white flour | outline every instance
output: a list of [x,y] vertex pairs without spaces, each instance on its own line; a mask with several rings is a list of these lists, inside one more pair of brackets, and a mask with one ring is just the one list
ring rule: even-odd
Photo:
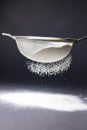
[[68,112],[81,111],[87,111],[87,102],[86,98],[84,101],[84,96],[82,99],[81,97],[77,95],[66,94],[62,94],[56,93],[58,94],[48,93],[36,92],[30,91],[26,90],[28,91],[22,91],[6,92],[0,92],[0,104],[2,103],[8,106],[14,105],[14,108],[21,108],[26,109],[31,108],[35,109],[33,108],[39,108],[51,110],[56,111],[64,111]]
[[[51,45],[51,43],[48,44],[49,47],[48,48],[46,43],[45,42],[46,46],[45,44],[43,47],[41,43],[41,48],[37,48],[39,49],[35,51],[31,54],[27,56],[29,56],[31,60],[38,62],[47,63],[57,62],[63,59],[70,53],[72,46],[70,43],[59,42]],[[34,45],[33,47],[35,49],[36,49]]]
[[40,75],[38,76],[42,76],[49,75],[47,76],[59,74],[65,72],[63,71],[67,71],[70,66],[72,60],[72,56],[70,55],[68,56],[64,59],[58,62],[51,63],[45,64],[47,63],[42,63],[31,61],[29,61],[25,64],[27,64],[27,68],[33,73]]

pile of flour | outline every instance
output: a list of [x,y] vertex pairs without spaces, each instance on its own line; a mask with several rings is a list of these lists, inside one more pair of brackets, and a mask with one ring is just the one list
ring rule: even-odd
[[58,61],[59,62],[47,63],[42,63],[33,61],[29,61],[26,63],[27,67],[30,71],[30,72],[40,75],[38,76],[42,76],[49,75],[47,76],[59,74],[65,72],[63,71],[67,71],[71,64],[72,58],[71,54],[70,56],[69,54],[67,57],[62,60]]
[[83,95],[76,95],[66,94],[58,93],[54,94],[52,93],[48,93],[36,92],[27,90],[21,91],[20,90],[18,91],[19,90],[15,91],[0,92],[0,106],[3,102],[3,106],[5,104],[7,106],[11,107],[13,104],[15,109],[18,108],[19,108],[20,111],[20,107],[22,109],[27,109],[29,108],[34,109],[34,107],[36,111],[36,108],[46,109],[48,110],[69,112],[80,111],[85,111],[87,114],[87,97],[80,97]]

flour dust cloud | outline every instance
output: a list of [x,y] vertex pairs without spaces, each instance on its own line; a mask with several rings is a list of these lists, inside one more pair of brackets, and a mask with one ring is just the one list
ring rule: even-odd
[[67,57],[62,60],[58,61],[59,62],[47,63],[42,63],[33,61],[29,61],[26,63],[27,67],[28,70],[29,68],[30,72],[40,75],[38,76],[43,76],[48,75],[48,76],[52,75],[56,75],[62,73],[63,73],[63,72],[68,70],[71,64],[72,60],[72,56],[70,55],[67,56]]

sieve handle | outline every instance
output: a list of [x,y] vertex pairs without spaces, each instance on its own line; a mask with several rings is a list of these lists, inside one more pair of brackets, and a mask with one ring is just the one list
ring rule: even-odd
[[11,34],[6,33],[2,33],[2,35],[10,37],[15,40],[16,40],[16,37],[11,35]]
[[[68,42],[75,43],[80,41],[83,40],[87,39],[87,36],[86,36],[79,38],[74,38],[76,39],[70,38],[57,38],[57,39],[50,37],[34,37],[34,35],[31,39],[35,40],[39,39],[37,40],[47,41],[51,40],[49,41],[57,41]],[[16,36],[14,36],[10,34],[6,33],[2,33],[2,35],[10,37],[15,40],[16,40]]]
[[87,36],[83,36],[85,37],[78,38],[76,42],[81,41],[87,39]]

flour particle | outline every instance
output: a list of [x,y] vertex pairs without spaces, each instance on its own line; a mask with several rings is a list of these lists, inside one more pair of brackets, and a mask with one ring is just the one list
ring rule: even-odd
[[33,61],[29,61],[25,64],[27,64],[27,69],[31,70],[29,71],[31,72],[40,75],[38,76],[42,76],[49,75],[47,76],[56,75],[62,73],[63,73],[63,72],[68,70],[71,64],[72,60],[72,56],[70,55],[67,56],[67,57],[60,61],[51,63],[42,63]]

